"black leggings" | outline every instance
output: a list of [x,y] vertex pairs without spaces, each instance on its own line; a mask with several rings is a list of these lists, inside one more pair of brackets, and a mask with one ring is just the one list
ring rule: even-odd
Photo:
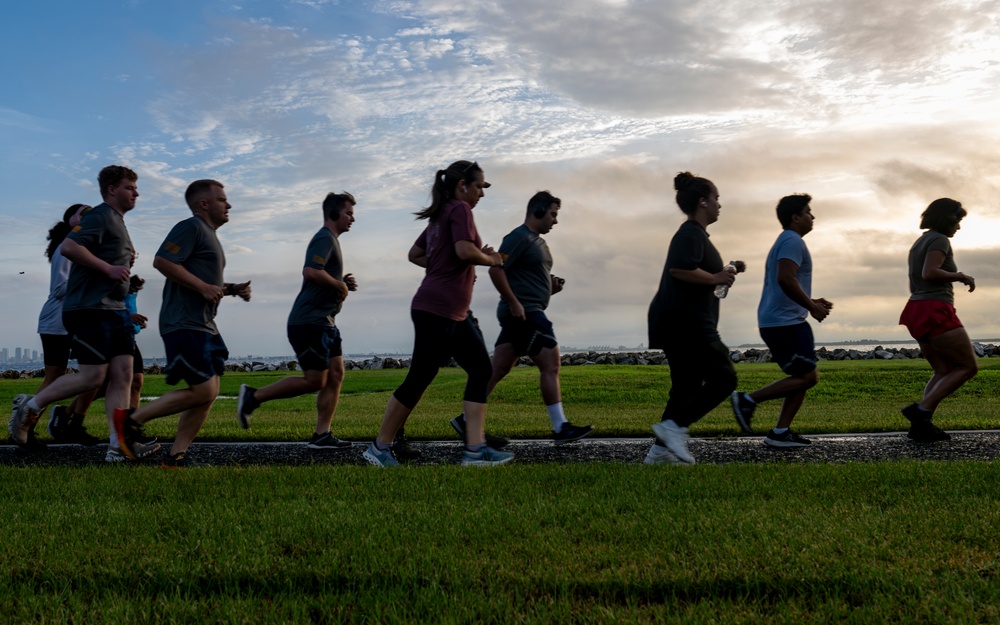
[[734,391],[737,385],[737,378],[728,349],[720,340],[710,341],[693,337],[665,348],[670,370],[671,388],[662,420],[672,420],[682,427],[688,427],[716,407]]
[[463,321],[455,321],[426,311],[410,310],[415,330],[415,342],[410,367],[406,377],[393,396],[403,405],[412,410],[419,401],[423,393],[437,375],[440,367],[446,365],[452,356],[468,376],[463,399],[470,402],[486,403],[488,384],[492,374],[492,366],[479,325],[470,311]]

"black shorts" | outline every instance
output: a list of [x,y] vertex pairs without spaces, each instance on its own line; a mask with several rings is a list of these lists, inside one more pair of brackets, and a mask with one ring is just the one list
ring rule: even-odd
[[126,355],[131,356],[134,350],[134,326],[127,310],[83,309],[63,312],[63,324],[71,338],[72,357],[81,365],[101,365],[110,363],[114,357]]
[[324,326],[307,324],[287,326],[287,336],[302,370],[325,371],[329,369],[329,360],[342,356],[342,342],[339,330],[336,326]]
[[806,321],[796,325],[760,328],[759,333],[771,352],[772,358],[781,368],[784,373],[791,376],[801,376],[809,373],[816,369],[818,360],[815,351],[813,334],[810,326]]
[[67,368],[70,354],[71,343],[71,339],[68,334],[64,335],[42,334],[40,335],[43,351],[44,366],[48,367]]
[[206,382],[215,376],[223,376],[225,369],[225,362],[229,355],[228,350],[221,336],[197,330],[178,330],[162,335],[167,359],[166,372],[166,382],[172,386],[183,380],[192,386]]
[[141,352],[137,343],[136,342],[133,352],[133,375],[138,374],[144,374],[144,367],[143,360]]
[[526,320],[522,321],[511,316],[499,317],[501,329],[495,345],[511,344],[517,356],[537,356],[543,348],[553,348],[558,345],[554,332],[553,326],[543,311],[526,312]]

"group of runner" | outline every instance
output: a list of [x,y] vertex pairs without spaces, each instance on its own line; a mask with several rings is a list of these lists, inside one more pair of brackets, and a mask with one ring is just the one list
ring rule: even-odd
[[[148,421],[179,413],[178,431],[161,464],[172,468],[198,465],[187,453],[215,401],[228,352],[214,321],[219,303],[225,296],[251,297],[250,283],[224,282],[225,256],[215,231],[227,222],[230,207],[222,184],[212,179],[191,182],[184,196],[192,216],[174,225],[157,251],[152,266],[166,277],[159,322],[167,359],[166,382],[187,384],[143,405],[138,402],[143,364],[133,337],[147,322],[136,310],[134,296],[143,282],[130,272],[136,256],[123,219],[138,199],[137,174],[124,166],[105,166],[98,178],[103,202],[95,207],[72,205],[50,233],[52,289],[38,324],[45,352],[46,377],[36,394],[15,397],[8,429],[13,442],[32,452],[46,449],[33,430],[50,404],[49,431],[55,441],[96,445],[81,423],[90,401],[103,389],[110,435],[106,461],[140,460],[158,452],[160,445],[142,431]],[[485,433],[487,398],[523,355],[537,364],[542,395],[557,445],[577,441],[591,434],[593,427],[574,425],[564,415],[559,378],[561,357],[552,324],[545,314],[551,296],[561,291],[566,281],[550,273],[554,262],[543,236],[557,224],[562,200],[543,190],[529,199],[523,223],[506,235],[498,250],[482,243],[472,213],[489,184],[479,163],[461,160],[435,173],[430,205],[415,215],[429,223],[409,250],[409,261],[425,269],[425,276],[410,305],[415,337],[409,371],[388,402],[377,437],[362,453],[366,462],[385,468],[421,456],[405,437],[405,422],[442,366],[453,359],[467,374],[462,413],[450,421],[465,443],[462,465],[491,466],[511,462],[507,439]],[[689,426],[729,397],[738,426],[748,434],[757,403],[783,398],[777,425],[765,437],[766,444],[781,448],[809,446],[810,442],[789,428],[809,389],[817,383],[817,360],[808,315],[821,322],[834,307],[827,299],[811,297],[812,261],[802,238],[814,227],[809,195],[783,197],[776,209],[782,231],[768,255],[758,318],[761,336],[787,377],[750,393],[740,392],[730,354],[718,333],[719,300],[745,266],[741,260],[724,265],[706,230],[720,215],[719,191],[711,181],[683,172],[674,179],[678,205],[688,217],[671,240],[659,289],[649,308],[649,345],[667,353],[672,387],[646,463],[695,464],[687,445]],[[338,238],[354,224],[355,197],[344,192],[328,194],[322,204],[323,224],[306,246],[302,285],[287,321],[287,335],[303,373],[260,388],[240,386],[236,414],[239,425],[249,429],[253,412],[268,401],[316,393],[317,426],[307,446],[324,450],[349,450],[353,445],[330,432],[345,374],[341,336],[334,319],[358,282],[345,269]],[[938,403],[977,373],[975,353],[953,307],[952,282],[975,286],[972,278],[956,270],[949,242],[966,213],[959,202],[945,198],[932,203],[921,217],[924,234],[909,253],[911,298],[901,317],[935,371],[920,401],[903,409],[914,441],[930,442],[949,438],[930,421]],[[491,358],[470,306],[476,266],[489,266],[489,275],[501,298],[496,311],[501,330]],[[79,375],[64,375],[71,354],[79,364]],[[56,404],[74,398],[68,409]]]

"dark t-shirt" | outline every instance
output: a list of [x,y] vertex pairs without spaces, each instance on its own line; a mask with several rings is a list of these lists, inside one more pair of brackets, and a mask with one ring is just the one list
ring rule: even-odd
[[[122,215],[105,202],[89,211],[67,237],[85,248],[98,258],[113,265],[128,267],[131,259],[132,244]],[[66,295],[63,301],[63,311],[88,309],[125,310],[124,298],[128,290],[128,283],[110,279],[101,272],[74,263],[69,276]]]
[[914,243],[909,252],[908,260],[910,300],[936,300],[954,304],[953,284],[949,281],[927,281],[922,278],[922,271],[927,254],[932,251],[942,251],[945,255],[945,259],[941,267],[942,271],[957,272],[957,266],[954,260],[949,238],[942,233],[932,230],[928,230]]
[[648,316],[649,346],[653,348],[662,348],[669,343],[675,343],[684,338],[696,335],[707,341],[721,340],[717,330],[719,314],[719,300],[714,295],[715,286],[690,283],[679,280],[670,275],[669,269],[695,270],[699,268],[713,274],[722,271],[724,267],[721,256],[709,240],[708,232],[694,220],[688,220],[683,223],[671,240],[658,291],[650,306]]
[[[507,280],[515,296],[527,312],[542,311],[546,309],[551,297],[551,271],[553,260],[547,244],[539,234],[532,231],[523,224],[506,235],[498,251],[507,256],[504,262],[504,269]],[[509,304],[501,298],[497,310],[498,317],[510,316]]]
[[455,242],[464,240],[473,242],[479,249],[482,245],[473,220],[472,209],[465,201],[451,200],[441,210],[436,219],[431,221],[414,244],[427,252],[427,265],[425,277],[412,301],[412,309],[425,311],[453,320],[460,321],[466,318],[470,306],[475,275],[475,266],[459,259],[455,251]]
[[[225,256],[215,231],[201,218],[193,216],[176,224],[167,236],[156,255],[181,266],[205,283],[222,287]],[[218,330],[214,320],[217,312],[218,303],[206,300],[198,291],[188,288],[168,279],[165,283],[159,321],[160,335],[179,330],[196,330],[218,335]]]
[[[299,293],[293,305],[288,320],[288,325],[312,325],[335,326],[335,315],[342,309],[342,301],[335,290],[304,279]],[[323,227],[314,235],[307,248],[304,266],[324,271],[337,280],[343,280],[343,261],[338,239],[328,228]]]

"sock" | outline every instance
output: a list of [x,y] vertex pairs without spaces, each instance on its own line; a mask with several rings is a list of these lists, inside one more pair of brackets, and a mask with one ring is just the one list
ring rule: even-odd
[[563,406],[562,402],[558,402],[558,403],[546,406],[546,409],[550,418],[552,426],[552,430],[557,433],[560,432],[563,424],[568,423],[564,415]]
[[384,451],[389,449],[391,446],[390,444],[386,444],[376,439],[374,443],[376,448],[380,451]]
[[752,404],[756,406],[757,402],[753,400],[751,396],[750,395],[746,393],[742,393],[742,398]]
[[478,453],[484,450],[486,446],[485,440],[480,442],[472,445],[466,445],[465,448],[467,452],[474,453]]
[[776,434],[783,434],[788,431],[789,428],[779,428],[775,427],[772,431]]
[[[925,413],[929,415],[933,414],[933,412],[923,407],[921,404],[917,403],[916,405],[916,409],[921,412]],[[30,404],[29,402],[29,406],[30,408]]]
[[36,402],[34,397],[28,400],[27,406],[33,413],[37,414],[41,414],[42,409]]

